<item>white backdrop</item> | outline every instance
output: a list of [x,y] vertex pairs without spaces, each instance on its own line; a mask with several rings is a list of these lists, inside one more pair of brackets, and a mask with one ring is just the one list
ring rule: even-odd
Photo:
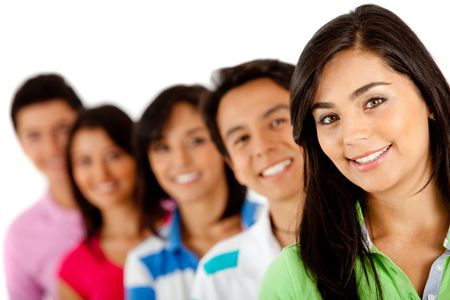
[[[138,118],[151,99],[164,87],[177,83],[209,83],[210,72],[220,67],[232,65],[255,58],[277,58],[295,64],[304,45],[318,28],[333,17],[346,12],[365,1],[298,1],[236,1],[232,0],[222,1],[171,0],[157,1],[118,1],[16,0],[0,2],[0,140],[1,144],[0,167],[0,185],[3,196],[0,202],[0,239],[3,243],[5,230],[14,217],[38,198],[45,189],[44,181],[22,154],[14,134],[9,117],[9,108],[12,96],[17,87],[25,78],[40,72],[60,72],[73,85],[88,106],[98,104],[105,101],[114,103],[127,111],[134,119]],[[416,3],[409,1],[373,1],[394,11],[415,30],[448,78],[450,73],[450,46],[447,40],[450,21],[444,4],[421,1]],[[0,274],[0,299],[6,299],[3,270]],[[4,262],[0,259],[0,269]]]

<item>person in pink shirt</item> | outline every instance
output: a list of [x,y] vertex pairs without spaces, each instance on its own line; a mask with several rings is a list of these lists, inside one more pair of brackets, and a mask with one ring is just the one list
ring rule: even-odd
[[136,180],[136,164],[132,148],[132,136],[133,122],[124,112],[112,105],[104,105],[81,112],[70,133],[67,150],[67,161],[69,177],[75,196],[76,201],[82,213],[86,234],[85,239],[69,253],[63,261],[59,272],[58,293],[59,299],[72,299],[111,300],[124,298],[123,267],[128,251],[139,243],[151,233],[139,224],[139,210],[135,200]]
[[55,299],[57,269],[61,256],[69,249],[79,242],[83,235],[81,217],[76,205],[68,179],[65,161],[65,150],[68,133],[82,105],[78,96],[71,86],[59,74],[40,74],[25,81],[16,92],[13,99],[10,113],[13,125],[24,153],[47,180],[47,190],[39,200],[16,218],[8,228],[4,244],[4,262],[6,282],[9,298],[13,300],[46,299]]

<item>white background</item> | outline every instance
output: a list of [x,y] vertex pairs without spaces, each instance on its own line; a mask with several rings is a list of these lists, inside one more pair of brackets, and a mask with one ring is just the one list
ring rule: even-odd
[[[149,102],[161,89],[176,83],[200,83],[209,84],[210,72],[220,67],[234,65],[254,58],[277,58],[295,64],[304,45],[321,25],[340,14],[345,13],[364,1],[261,1],[197,1],[193,0],[167,1],[82,1],[16,0],[0,2],[0,184],[2,196],[0,200],[0,239],[2,243],[7,226],[17,214],[36,200],[45,190],[45,182],[23,155],[15,137],[9,117],[9,109],[13,92],[25,78],[40,72],[58,72],[64,75],[75,88],[88,106],[106,101],[115,103],[137,119]],[[410,1],[374,1],[393,11],[406,21],[420,37],[448,78],[450,70],[449,17],[444,5],[425,1],[415,3]],[[0,299],[6,299],[4,274],[0,271]],[[0,260],[1,270],[4,263]]]

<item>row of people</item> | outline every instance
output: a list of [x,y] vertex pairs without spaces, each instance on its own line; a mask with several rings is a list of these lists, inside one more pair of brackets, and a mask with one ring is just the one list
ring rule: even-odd
[[[392,12],[375,5],[362,5],[354,11],[336,18],[322,27],[307,44],[296,67],[276,60],[257,60],[218,70],[213,92],[199,86],[174,86],[163,91],[149,106],[135,126],[123,112],[112,106],[83,110],[76,116],[82,103],[55,94],[32,100],[21,100],[27,93],[23,87],[16,95],[12,109],[13,122],[24,150],[49,179],[49,192],[40,203],[23,215],[11,227],[7,240],[5,261],[12,299],[35,299],[47,288],[62,299],[258,299],[300,299],[444,299],[450,296],[448,261],[450,249],[446,239],[449,226],[450,177],[450,90],[444,76],[412,30]],[[72,208],[75,202],[81,209],[85,234],[77,227],[78,217],[60,207]],[[247,187],[267,197],[267,205],[257,204],[248,199]],[[81,240],[80,244],[59,262],[60,257]],[[57,269],[59,278],[57,291],[55,281]]]
[[[30,219],[30,214],[42,214],[41,209],[33,207],[18,218],[9,231],[7,242],[7,272],[11,297],[15,299],[37,298],[44,292],[62,299],[124,299],[123,270],[127,253],[133,248],[128,257],[125,270],[126,298],[131,299],[188,299],[200,258],[217,242],[237,234],[252,225],[261,213],[265,216],[259,221],[263,236],[268,235],[273,244],[263,257],[264,263],[253,260],[259,272],[248,274],[256,286],[261,279],[265,268],[284,246],[294,242],[295,218],[301,193],[302,151],[293,141],[289,118],[289,83],[295,66],[275,60],[256,60],[219,71],[221,80],[213,94],[204,87],[179,85],[168,88],[152,101],[135,126],[130,118],[117,107],[106,105],[88,109],[73,108],[66,94],[38,95],[44,90],[69,88],[62,78],[56,75],[43,75],[30,79],[19,89],[13,102],[17,116],[17,132],[20,139],[33,134],[42,149],[42,160],[59,160],[60,166],[51,177],[46,168],[40,168],[50,181],[47,201],[62,211],[53,231],[42,235],[35,231],[32,221],[43,227],[51,225],[44,222]],[[225,125],[216,124],[217,132],[210,132],[200,113],[201,100],[217,98],[214,115],[218,114],[219,101],[230,102],[222,113]],[[47,239],[56,242],[65,240],[66,244],[56,248],[42,244],[42,253],[32,261],[36,268],[20,273],[23,253],[30,247]],[[73,201],[80,210],[84,229],[79,231],[80,219],[75,217],[72,224],[66,216],[70,210],[64,210],[54,189],[73,191]],[[273,204],[271,218],[262,205],[247,199],[247,186],[268,197]],[[249,244],[242,254],[250,256],[256,250],[267,248],[263,239],[258,246]],[[27,248],[17,252],[24,233],[35,237]],[[62,141],[51,151],[46,151],[57,130]],[[39,282],[41,264],[47,265],[48,282]],[[32,118],[49,120],[47,125],[29,123]],[[226,131],[227,139],[223,141],[218,125]],[[64,130],[57,129],[61,119],[65,119]],[[77,231],[69,241],[66,231]],[[50,276],[57,271],[58,285]],[[258,288],[248,290],[256,298]],[[26,285],[40,287],[35,289],[22,289]],[[80,244],[66,254],[79,240]],[[261,234],[258,230],[254,236],[258,239]],[[214,116],[205,122],[215,122]]]

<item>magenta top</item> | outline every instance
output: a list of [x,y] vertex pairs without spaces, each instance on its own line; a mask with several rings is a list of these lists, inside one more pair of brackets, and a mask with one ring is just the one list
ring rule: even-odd
[[94,237],[92,240],[83,242],[72,251],[68,255],[64,260],[59,271],[59,277],[74,290],[84,299],[95,300],[123,300],[124,298],[123,268],[117,265],[108,259],[101,248],[98,237]]
[[10,298],[16,300],[42,299],[46,297],[50,299],[56,299],[56,281],[60,260],[68,251],[81,241],[84,236],[84,230],[81,215],[77,209],[66,209],[61,207],[48,191],[39,201],[18,216],[9,227],[4,243],[4,264],[6,276],[6,282]]

